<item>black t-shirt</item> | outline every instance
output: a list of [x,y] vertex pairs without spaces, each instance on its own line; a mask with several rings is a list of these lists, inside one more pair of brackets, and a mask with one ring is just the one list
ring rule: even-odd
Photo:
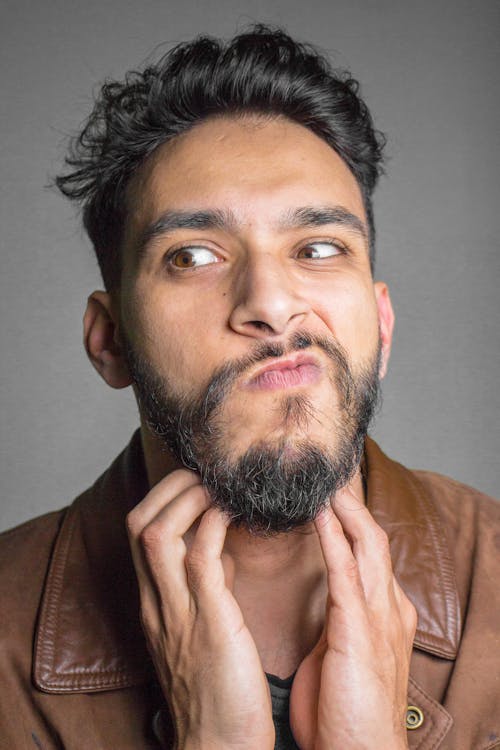
[[294,674],[285,680],[270,674],[266,674],[270,688],[272,704],[272,714],[276,733],[275,746],[275,750],[299,750],[298,746],[294,740],[290,727],[289,720],[289,703],[291,688],[294,677]]
[[[281,679],[274,675],[266,674],[271,693],[273,722],[275,726],[275,743],[274,750],[300,750],[293,737],[289,722],[289,704],[291,688],[295,674],[286,679]],[[153,732],[163,745],[170,747],[174,732],[170,716],[164,705],[155,715],[153,721]]]

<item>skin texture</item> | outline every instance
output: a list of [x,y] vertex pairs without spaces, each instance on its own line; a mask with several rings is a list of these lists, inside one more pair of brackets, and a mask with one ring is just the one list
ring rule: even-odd
[[[301,748],[406,748],[404,724],[409,659],[416,623],[415,610],[396,583],[392,572],[387,539],[365,508],[360,474],[331,500],[331,507],[307,528],[263,540],[231,527],[211,503],[197,475],[178,466],[143,423],[142,434],[151,491],[128,517],[129,536],[138,578],[145,635],[174,718],[180,748],[272,748],[275,740],[265,670],[285,678],[298,668],[291,695],[290,722]],[[92,363],[110,386],[123,388],[132,382],[121,349],[121,329],[160,376],[168,379],[176,393],[194,396],[225,361],[247,355],[261,341],[284,342],[298,330],[336,339],[347,353],[355,373],[375,354],[379,335],[382,347],[381,377],[385,373],[392,339],[393,315],[387,287],[371,277],[366,233],[337,221],[320,226],[283,226],[283,219],[301,207],[339,207],[367,225],[360,190],[350,170],[329,146],[305,128],[279,118],[213,118],[159,149],[141,168],[130,185],[121,289],[112,295],[96,291],[89,299],[84,321],[85,344]],[[270,390],[246,389],[247,373],[232,389],[223,405],[229,455],[234,459],[259,440],[271,444],[285,437],[290,450],[304,432],[320,444],[335,446],[336,437],[330,416],[339,400],[331,381],[323,375],[307,387],[316,415],[304,425],[283,424],[276,406],[283,395],[301,391],[301,384]],[[232,223],[223,227],[176,229],[143,243],[150,227],[167,211],[231,211]],[[325,355],[311,348],[321,369]],[[192,250],[173,254],[187,244]]]

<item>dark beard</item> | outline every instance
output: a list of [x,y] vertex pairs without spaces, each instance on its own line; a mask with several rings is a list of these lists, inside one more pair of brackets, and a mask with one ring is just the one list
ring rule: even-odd
[[[126,342],[125,349],[128,365],[136,386],[138,398],[148,425],[174,456],[188,468],[198,472],[209,491],[214,504],[230,516],[233,523],[259,535],[286,532],[311,522],[328,502],[330,496],[350,481],[359,465],[362,456],[364,440],[378,401],[379,385],[380,343],[374,360],[354,378],[346,354],[338,344],[326,339],[299,332],[292,337],[288,345],[260,343],[251,354],[237,361],[227,363],[216,372],[203,392],[197,398],[176,395],[167,381],[156,374],[149,363]],[[337,443],[331,452],[307,438],[290,443],[285,437],[278,444],[256,443],[235,461],[229,458],[230,446],[225,445],[227,433],[221,414],[225,400],[237,378],[253,365],[272,357],[280,357],[313,345],[319,347],[327,354],[332,364],[330,378],[339,398],[337,413],[328,417]],[[307,427],[308,420],[318,418],[316,409],[306,394],[283,396],[279,405],[283,423]]]

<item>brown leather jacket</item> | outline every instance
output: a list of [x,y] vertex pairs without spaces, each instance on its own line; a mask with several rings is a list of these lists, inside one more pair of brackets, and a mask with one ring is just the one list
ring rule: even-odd
[[[147,491],[139,434],[102,477],[66,510],[50,513],[0,536],[1,651],[0,748],[7,750],[129,750],[159,749],[157,712],[164,704],[145,646],[138,615],[138,596],[124,525],[125,514]],[[409,747],[421,750],[492,750],[500,747],[500,504],[454,481],[431,473],[410,471],[387,458],[371,440],[367,441],[365,459],[369,509],[389,535],[396,576],[418,611],[418,625],[407,702],[421,711],[424,723],[408,732]]]

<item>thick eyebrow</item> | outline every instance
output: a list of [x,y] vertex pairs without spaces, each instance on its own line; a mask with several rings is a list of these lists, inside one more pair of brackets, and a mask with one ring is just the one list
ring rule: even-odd
[[279,226],[283,229],[289,229],[313,227],[318,227],[331,224],[336,224],[341,226],[362,236],[364,240],[368,241],[368,232],[365,223],[357,216],[341,206],[328,206],[322,207],[306,206],[288,211],[280,221]]
[[197,210],[193,211],[183,210],[167,210],[156,220],[143,231],[139,239],[138,246],[138,250],[140,255],[144,254],[149,244],[157,238],[175,230],[184,229],[204,230],[217,229],[226,230],[234,228],[236,223],[234,215],[231,212],[218,209],[212,209],[208,210]]
[[[144,255],[149,245],[157,238],[175,230],[183,229],[204,230],[217,229],[225,231],[234,230],[239,226],[233,211],[217,209],[206,210],[167,210],[143,231],[138,242],[138,250],[139,256]],[[287,210],[277,223],[277,227],[281,230],[315,227],[333,224],[340,225],[360,235],[364,240],[368,241],[368,233],[364,222],[357,216],[341,206],[306,206]]]

